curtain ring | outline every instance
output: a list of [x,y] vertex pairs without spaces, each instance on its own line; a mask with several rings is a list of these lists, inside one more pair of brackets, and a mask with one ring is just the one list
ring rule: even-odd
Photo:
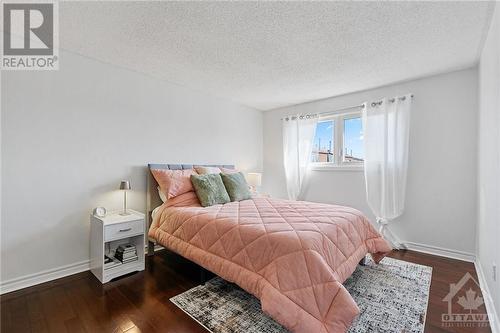
[[388,223],[387,219],[381,217],[377,217],[376,220],[377,223],[381,225],[387,225],[389,222]]

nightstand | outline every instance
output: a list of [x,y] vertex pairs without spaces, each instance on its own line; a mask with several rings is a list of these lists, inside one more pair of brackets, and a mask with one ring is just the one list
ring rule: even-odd
[[[90,242],[90,267],[91,271],[103,284],[115,278],[136,271],[142,271],[145,267],[145,245],[144,241],[145,237],[145,223],[144,214],[128,209],[129,215],[121,215],[117,212],[108,213],[105,217],[90,216],[91,229]],[[105,263],[105,256],[113,257],[119,245],[130,244],[135,245],[137,256],[137,260],[130,261],[123,263],[118,260],[108,267]]]

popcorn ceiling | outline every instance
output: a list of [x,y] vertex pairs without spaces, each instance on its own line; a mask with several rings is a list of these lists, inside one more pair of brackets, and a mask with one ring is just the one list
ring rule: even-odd
[[224,2],[60,2],[60,45],[63,49],[164,80],[202,92],[233,100],[241,104],[265,110],[343,94],[419,77],[472,66],[476,64],[494,4],[482,2]]

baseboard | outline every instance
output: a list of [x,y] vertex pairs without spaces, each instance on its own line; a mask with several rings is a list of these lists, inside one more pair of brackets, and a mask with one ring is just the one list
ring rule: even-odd
[[474,254],[456,250],[448,249],[440,247],[429,245],[411,242],[406,242],[402,243],[405,244],[409,250],[411,250],[428,254],[450,258],[475,263],[476,257]]
[[166,249],[160,245],[156,244],[155,244],[154,248],[154,252],[160,251],[164,249]]
[[475,261],[475,267],[478,277],[479,283],[485,304],[488,316],[490,322],[490,326],[492,333],[500,333],[500,328],[499,321],[493,300],[490,293],[481,264],[477,261]]
[[[88,260],[83,261],[35,273],[0,282],[0,295],[39,284],[57,279],[82,272],[90,269],[90,261]],[[159,245],[155,245],[155,252],[165,249]],[[147,245],[146,247],[146,254],[147,252]]]
[[4,294],[10,292],[29,287],[42,283],[71,275],[85,271],[89,270],[89,260],[83,261],[39,272],[0,282],[0,294]]
[[[87,260],[81,262],[75,263],[44,271],[1,282],[0,285],[0,294],[2,294],[25,288],[74,274],[89,270],[89,261]],[[422,244],[411,242],[404,242],[407,246],[409,250],[440,256],[471,262],[475,262],[475,255],[469,253]],[[156,244],[155,247],[155,252],[163,249],[164,248]]]
[[[160,245],[156,243],[154,245],[154,252],[160,251],[164,249],[166,249]],[[145,248],[145,252],[147,255],[148,251],[148,246],[146,243]]]

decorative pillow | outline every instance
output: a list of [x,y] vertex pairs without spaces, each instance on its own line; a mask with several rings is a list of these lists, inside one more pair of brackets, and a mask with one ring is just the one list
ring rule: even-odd
[[219,174],[221,171],[221,169],[217,167],[196,166],[195,166],[194,168],[199,175],[208,174]]
[[230,202],[230,199],[219,174],[206,174],[204,175],[191,175],[191,180],[196,192],[196,194],[200,202],[203,207],[211,206],[217,204],[222,204]]
[[167,199],[170,199],[186,192],[195,191],[190,180],[190,176],[197,173],[193,169],[175,170],[151,169],[152,174],[158,183],[162,192],[165,194]]
[[236,172],[238,173],[234,173],[226,174],[222,173],[220,174],[225,187],[230,197],[231,201],[239,201],[249,199],[251,198],[251,194],[249,188],[249,186],[246,181],[244,175],[240,172]]

